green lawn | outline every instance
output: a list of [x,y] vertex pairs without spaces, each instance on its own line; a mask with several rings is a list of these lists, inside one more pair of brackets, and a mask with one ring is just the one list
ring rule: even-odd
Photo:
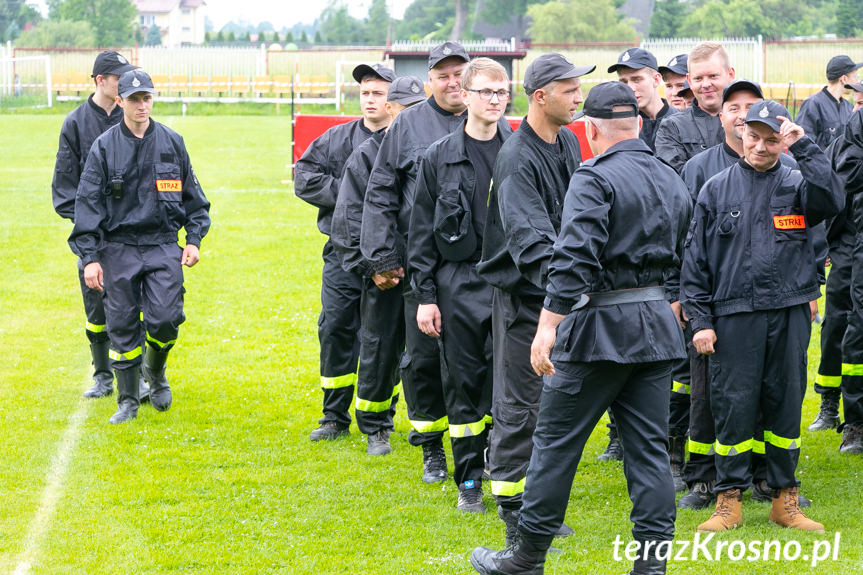
[[[430,486],[419,482],[421,454],[407,444],[408,424],[400,407],[391,456],[369,459],[359,432],[337,443],[311,444],[306,437],[319,416],[316,327],[322,238],[315,228],[315,210],[295,198],[286,184],[290,131],[290,117],[160,117],[156,117],[184,134],[199,178],[212,203],[213,228],[203,244],[201,264],[186,272],[186,322],[168,366],[175,398],[173,408],[163,415],[144,405],[135,421],[115,428],[106,422],[115,409],[114,398],[86,402],[80,395],[88,384],[90,366],[74,259],[65,242],[71,227],[52,212],[50,182],[61,115],[0,115],[0,248],[5,274],[0,286],[0,548],[0,573],[64,574],[279,573],[471,574],[467,559],[475,545],[501,546],[504,528],[494,513],[466,516],[454,511],[456,488],[452,483]],[[767,522],[767,506],[744,502],[744,526],[723,540],[795,539],[805,546],[841,531],[839,558],[812,569],[803,562],[677,562],[669,573],[858,573],[863,571],[862,458],[839,456],[837,434],[805,432],[799,473],[805,493],[815,501],[810,516],[825,523],[829,532],[822,536],[785,532]],[[612,558],[612,540],[629,535],[629,505],[620,465],[594,462],[605,441],[599,430],[591,439],[573,489],[567,518],[578,534],[555,544],[565,552],[549,559],[547,573],[621,573],[629,568]],[[695,526],[710,512],[681,512],[677,524],[679,538],[692,539]],[[811,422],[818,398],[808,395],[804,410],[804,425]],[[812,347],[812,375],[818,347]]]

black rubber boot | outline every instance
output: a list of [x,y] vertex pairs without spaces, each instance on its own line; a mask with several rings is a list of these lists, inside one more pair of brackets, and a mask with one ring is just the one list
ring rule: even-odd
[[858,454],[863,453],[863,429],[859,426],[846,424],[843,428],[843,439],[839,449],[839,453]]
[[[149,386],[144,378],[142,369],[139,379],[139,399],[140,403],[144,403],[149,401],[150,390]],[[145,344],[142,349],[142,365],[146,358],[147,348]]]
[[501,506],[498,506],[497,512],[498,516],[505,524],[505,547],[511,547],[516,544],[518,520],[520,515],[520,510],[509,510],[505,509]]
[[686,435],[669,436],[669,451],[670,463],[675,492],[681,492],[686,491],[687,487],[683,477],[683,471],[685,463],[685,455]]
[[172,393],[165,374],[166,362],[169,352],[156,349],[148,344],[144,356],[142,371],[143,377],[150,386],[150,402],[154,409],[158,411],[166,411],[171,407],[172,397]]
[[434,483],[446,481],[447,476],[447,465],[445,452],[442,444],[442,440],[439,439],[435,442],[422,444],[423,456],[423,472],[422,481],[426,483]]
[[681,509],[685,509],[700,510],[708,507],[715,502],[716,497],[713,491],[713,487],[714,483],[696,482],[692,486],[687,494],[680,498],[678,502],[677,507]]
[[117,424],[124,423],[136,417],[140,403],[138,398],[139,372],[139,367],[134,367],[128,369],[116,370],[116,374],[118,394],[118,406],[117,410],[108,421],[112,424]]
[[543,575],[546,555],[553,536],[546,536],[528,535],[519,530],[514,545],[501,551],[497,551],[484,547],[475,548],[470,558],[471,564],[477,572],[483,575]]
[[829,389],[821,392],[821,400],[819,412],[811,425],[807,428],[812,431],[818,431],[838,428],[840,421],[838,409],[839,409],[840,389]]
[[633,568],[630,572],[630,575],[666,575],[666,560],[656,558],[654,555],[647,558],[640,557],[634,561]]
[[597,461],[623,460],[623,448],[621,443],[620,443],[616,427],[610,427],[608,433],[609,442],[604,452],[597,457]]
[[108,354],[108,341],[102,342],[94,342],[90,344],[92,360],[92,365],[94,366],[93,385],[83,393],[84,397],[89,398],[99,398],[109,396],[113,393],[113,385],[114,375],[111,370]]

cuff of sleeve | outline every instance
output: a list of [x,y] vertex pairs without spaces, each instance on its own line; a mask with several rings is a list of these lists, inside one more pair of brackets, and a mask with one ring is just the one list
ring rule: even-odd
[[804,134],[798,141],[791,145],[788,149],[796,158],[798,153],[802,152],[811,145],[816,145],[814,141],[807,135],[809,134]]
[[92,255],[87,255],[82,257],[81,259],[82,263],[82,266],[85,266],[91,263],[98,263],[100,262],[99,258],[97,254],[90,254]]
[[200,249],[201,239],[203,238],[196,236],[187,235],[186,238],[186,245],[194,245]]
[[679,288],[669,288],[667,285],[665,289],[666,300],[670,303],[679,302]]
[[689,325],[693,333],[708,329],[714,329],[712,321],[712,317],[708,316],[704,316],[700,317],[689,318]]
[[544,299],[544,308],[545,308],[554,313],[562,315],[570,314],[574,301],[556,298],[549,295]]
[[380,273],[397,269],[402,266],[400,259],[397,254],[393,253],[393,254],[381,258],[376,262],[369,262],[375,274],[376,273]]

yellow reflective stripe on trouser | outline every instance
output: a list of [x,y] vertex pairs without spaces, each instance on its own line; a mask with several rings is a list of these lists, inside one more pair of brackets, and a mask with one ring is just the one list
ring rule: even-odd
[[713,443],[702,443],[694,441],[690,438],[688,442],[688,448],[690,453],[695,453],[705,455],[713,455],[715,452]]
[[444,431],[448,428],[448,420],[447,415],[435,421],[429,421],[409,420],[410,423],[417,432],[424,433]]
[[857,376],[863,376],[863,364],[854,364],[842,363],[842,375]]
[[839,388],[841,386],[842,376],[832,376],[817,374],[816,376],[815,383],[823,387],[835,388]]
[[782,449],[791,450],[800,448],[801,441],[801,437],[791,438],[787,438],[779,436],[770,431],[766,430],[764,432],[764,438],[765,442]]
[[690,395],[690,386],[676,381],[672,381],[672,392],[676,393]]
[[358,397],[356,399],[355,406],[356,410],[378,413],[389,410],[392,403],[392,398],[400,394],[401,390],[401,383],[396,385],[390,398],[383,401],[377,402],[362,399]]
[[86,321],[86,325],[85,329],[93,333],[100,333],[104,332],[106,328],[105,324],[94,324]]
[[453,438],[460,438],[480,435],[486,428],[486,422],[485,418],[479,421],[466,424],[454,424],[450,423],[449,426],[450,436]]
[[762,454],[762,455],[766,453],[765,446],[765,442],[753,439],[753,444],[752,451],[758,454]]
[[162,342],[153,338],[148,332],[146,335],[146,340],[157,345],[160,349],[176,343],[176,339],[166,342]]
[[[723,456],[733,456],[753,449],[753,439],[749,439],[734,445],[726,445],[722,444],[717,440],[714,444],[714,448],[716,453]],[[765,432],[765,437],[766,439],[767,432]]]
[[492,480],[491,485],[492,494],[496,496],[513,496],[518,495],[524,492],[526,478],[522,478],[519,482],[498,481]]
[[484,421],[486,425],[490,425],[493,423],[493,419],[491,415],[489,414],[485,415],[483,422]]
[[109,358],[115,361],[130,361],[140,356],[143,348],[139,347],[134,349],[127,352],[121,353],[116,351],[112,349],[109,349]]
[[351,386],[355,384],[357,380],[357,373],[350,373],[341,376],[333,377],[327,377],[321,376],[320,381],[321,387],[325,389],[333,389]]

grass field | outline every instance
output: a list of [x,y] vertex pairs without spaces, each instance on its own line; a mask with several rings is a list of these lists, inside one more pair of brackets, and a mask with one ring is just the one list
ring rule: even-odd
[[[489,496],[486,516],[464,515],[455,511],[455,484],[428,486],[419,481],[421,453],[407,444],[408,424],[400,406],[391,456],[369,459],[359,432],[335,443],[311,444],[307,438],[319,415],[316,325],[322,238],[315,228],[315,210],[295,198],[286,184],[290,129],[290,117],[160,117],[158,102],[155,117],[184,134],[198,176],[212,204],[213,227],[202,246],[202,263],[186,272],[186,321],[169,363],[175,407],[161,414],[144,405],[135,421],[116,427],[106,423],[115,408],[114,398],[86,402],[80,394],[88,385],[90,366],[74,258],[65,243],[71,226],[53,213],[49,186],[62,115],[0,115],[0,248],[5,274],[0,286],[0,539],[0,573],[29,574],[460,574],[471,573],[467,558],[474,545],[501,546],[504,532]],[[841,531],[839,558],[812,568],[805,562],[676,561],[668,573],[709,574],[863,573],[863,458],[838,456],[838,435],[805,431],[799,473],[804,492],[814,500],[810,516],[826,524],[828,533],[820,536],[783,531],[767,522],[768,507],[745,500],[744,527],[720,539],[799,541],[806,554],[815,539],[830,539]],[[629,538],[628,503],[621,465],[594,462],[605,442],[599,429],[589,443],[569,501],[568,520],[578,534],[555,544],[565,552],[548,559],[547,574],[617,574],[629,569],[612,558],[614,538]],[[711,512],[680,512],[677,537],[692,541],[695,526]],[[812,393],[804,405],[804,427],[818,408]],[[811,348],[810,374],[814,374],[818,348]]]

